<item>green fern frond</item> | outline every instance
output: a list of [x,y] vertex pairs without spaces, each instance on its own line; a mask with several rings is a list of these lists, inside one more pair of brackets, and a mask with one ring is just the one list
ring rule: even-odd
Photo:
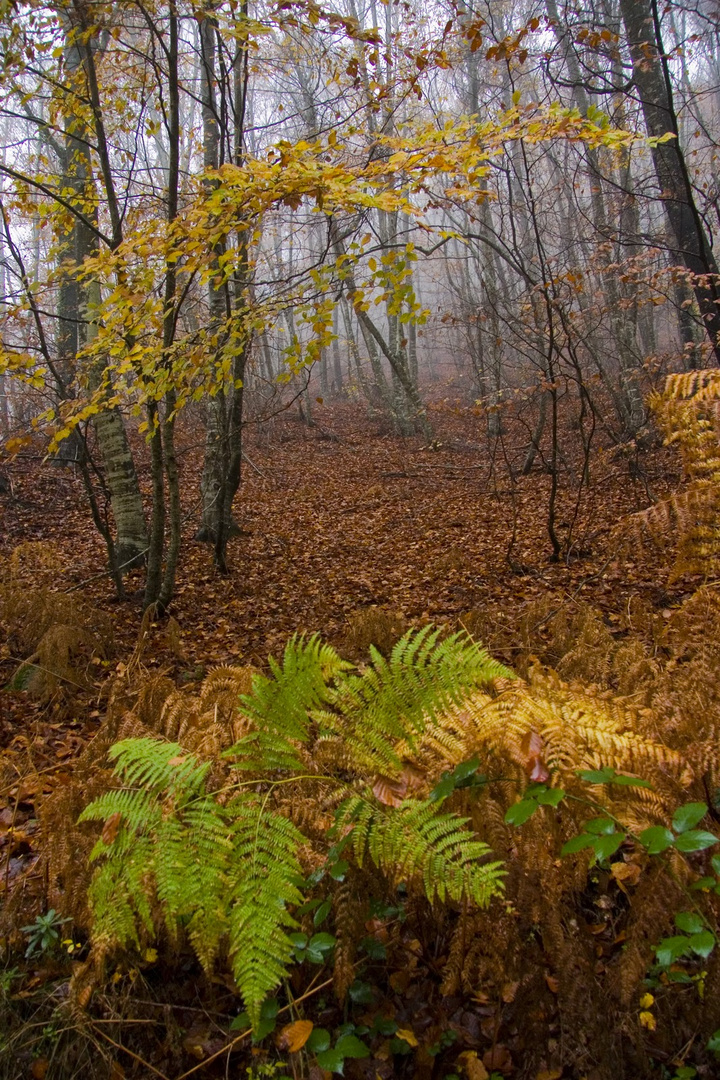
[[[124,830],[131,835],[137,830],[148,830],[160,822],[161,812],[156,795],[151,792],[132,790],[114,790],[106,793],[87,806],[78,819],[80,823],[95,820],[104,821],[116,813],[120,814]],[[108,850],[108,845],[100,838],[90,856],[91,862]]]
[[95,940],[123,947],[133,944],[139,948],[138,922],[142,925],[149,934],[154,936],[155,930],[148,886],[148,870],[152,866],[153,846],[149,837],[136,837],[132,847],[116,857],[110,858],[95,871],[88,892],[88,899],[94,915],[93,936]]
[[241,710],[256,728],[227,751],[226,756],[233,758],[238,768],[265,771],[280,770],[297,771],[301,766],[295,744],[308,742],[311,712],[327,701],[329,684],[351,665],[342,660],[333,648],[314,635],[308,639],[296,635],[286,644],[281,665],[270,657],[271,676],[255,675],[251,693],[240,697]]
[[388,660],[371,647],[371,664],[363,673],[343,676],[330,696],[333,705],[342,717],[334,720],[326,710],[316,718],[327,728],[343,734],[357,753],[368,765],[381,771],[390,772],[399,768],[400,762],[394,746],[399,742],[406,742],[412,750],[426,728],[452,706],[459,704],[473,691],[497,678],[513,677],[510,670],[493,659],[463,631],[440,640],[440,629],[428,626],[418,630],[411,630],[396,644]]
[[117,762],[116,771],[122,775],[125,784],[141,786],[159,791],[182,792],[186,798],[200,791],[211,766],[209,762],[201,763],[178,744],[159,739],[143,738],[124,740],[115,744],[109,751],[109,756]]
[[302,878],[298,853],[306,839],[288,819],[266,808],[256,796],[242,796],[231,803],[229,809],[234,818],[232,841],[233,859],[229,884],[230,912],[230,950],[234,975],[253,1026],[258,1021],[263,1000],[284,978],[293,953],[293,945],[287,932],[297,926],[287,907],[304,901],[300,888]]
[[308,714],[327,700],[327,685],[350,665],[343,661],[331,646],[323,643],[317,634],[308,639],[295,635],[286,644],[282,665],[270,658],[272,677],[255,675],[252,692],[240,698],[243,711],[260,728],[267,731],[276,731],[285,738],[306,742],[308,735]]
[[253,731],[242,738],[225,752],[223,756],[230,758],[234,767],[239,769],[266,774],[275,771],[297,772],[303,769],[297,746],[277,732],[267,731]]
[[150,739],[126,740],[115,748],[116,776],[122,782],[155,786],[109,791],[85,809],[81,820],[104,820],[117,813],[122,817],[115,834],[107,843],[100,838],[94,849],[94,859],[103,859],[92,880],[89,897],[94,914],[94,938],[124,946],[140,943],[139,926],[152,936],[158,932],[152,914],[157,900],[167,931],[173,941],[184,928],[204,969],[210,971],[223,939],[228,934],[234,974],[248,1013],[256,1022],[263,999],[284,977],[294,949],[287,933],[297,925],[288,909],[303,902],[298,852],[306,839],[289,820],[265,806],[267,801],[254,794],[238,796],[225,805],[203,790],[206,768],[190,755],[178,754],[179,746]]
[[487,906],[492,897],[502,891],[503,868],[500,862],[484,862],[490,854],[490,848],[467,830],[467,820],[452,814],[439,814],[435,803],[407,801],[395,810],[386,810],[359,797],[351,797],[340,806],[337,817],[339,828],[351,826],[353,830],[352,843],[356,859],[361,867],[367,855],[377,867],[397,880],[420,878],[428,900],[469,900],[480,906]]

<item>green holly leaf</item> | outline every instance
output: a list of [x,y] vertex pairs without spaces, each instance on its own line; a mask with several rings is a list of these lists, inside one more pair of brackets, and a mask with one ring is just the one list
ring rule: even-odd
[[624,774],[618,774],[612,779],[611,783],[615,785],[622,786],[639,787],[648,789],[652,789],[652,784],[648,780]]
[[692,802],[679,807],[673,816],[672,823],[674,830],[678,833],[686,833],[689,829],[693,829],[702,819],[706,815],[708,807],[704,802]]
[[344,1071],[344,1056],[338,1052],[337,1048],[332,1049],[327,1049],[318,1053],[316,1058],[318,1066],[323,1069],[342,1075]]
[[430,794],[429,799],[432,802],[436,802],[441,801],[451,795],[454,791],[456,787],[454,776],[446,773]]
[[313,916],[313,923],[315,927],[320,926],[329,913],[332,905],[332,900],[329,898],[322,902]]
[[617,774],[613,768],[609,767],[605,767],[599,770],[586,770],[578,771],[577,775],[583,780],[592,784],[606,784],[611,782]]
[[323,1028],[315,1027],[311,1033],[307,1041],[306,1046],[309,1051],[316,1054],[323,1052],[329,1049],[331,1041],[331,1036],[329,1031]]
[[691,884],[690,888],[695,891],[700,890],[705,891],[703,890],[715,889],[718,880],[712,876],[706,876]]
[[608,817],[602,816],[586,821],[583,826],[586,832],[592,833],[598,835],[609,835],[615,832],[615,822]]
[[670,847],[675,843],[675,836],[669,829],[663,826],[653,826],[642,831],[639,835],[639,839],[647,849],[649,854],[658,854]]
[[567,841],[562,847],[560,853],[563,857],[593,846],[597,837],[587,833],[582,833]]
[[657,963],[663,967],[668,967],[688,952],[690,945],[690,940],[688,937],[679,935],[663,939],[654,949],[656,956]]
[[695,933],[689,938],[690,949],[697,955],[706,958],[711,954],[715,947],[716,943],[715,935],[710,930],[702,930],[701,932]]
[[231,1031],[246,1031],[252,1028],[249,1015],[245,1010],[231,1021],[230,1026]]
[[682,833],[676,838],[675,845],[678,850],[689,853],[703,850],[720,842],[718,838],[712,833],[702,830],[691,830]]
[[456,766],[452,774],[453,779],[455,780],[456,784],[460,784],[473,776],[477,771],[480,764],[479,757],[475,756],[466,762],[462,762]]
[[332,934],[326,933],[318,933],[311,938],[307,945],[306,956],[311,963],[320,964],[324,962],[327,955],[333,948],[336,942],[335,938]]
[[557,788],[549,789],[541,793],[537,796],[537,800],[540,805],[545,805],[555,807],[564,799],[566,793],[563,789]]
[[689,934],[695,934],[700,932],[706,928],[702,918],[697,913],[691,912],[681,912],[675,915],[675,924],[677,928]]
[[513,825],[517,827],[523,824],[537,811],[539,804],[535,799],[523,799],[511,806],[505,814],[505,823]]
[[370,1057],[370,1052],[367,1046],[359,1039],[355,1035],[347,1034],[339,1038],[335,1048],[337,1052],[341,1053],[344,1058],[351,1058],[360,1059]]
[[376,938],[372,936],[368,936],[361,941],[360,946],[366,953],[369,959],[378,961],[386,958],[387,953],[385,945]]
[[391,1053],[403,1056],[409,1055],[412,1051],[413,1047],[403,1039],[395,1036],[390,1042],[389,1048]]
[[372,1032],[386,1037],[394,1035],[398,1028],[397,1022],[393,1019],[377,1015],[374,1020]]
[[373,999],[373,989],[371,984],[367,982],[363,982],[359,980],[355,980],[348,990],[350,1000],[355,1004],[370,1004]]
[[597,837],[593,845],[596,856],[600,861],[607,860],[610,856],[616,852],[626,838],[626,834],[618,832],[604,835]]
[[313,899],[305,902],[296,909],[296,914],[299,916],[309,913],[321,905],[321,900],[317,899]]

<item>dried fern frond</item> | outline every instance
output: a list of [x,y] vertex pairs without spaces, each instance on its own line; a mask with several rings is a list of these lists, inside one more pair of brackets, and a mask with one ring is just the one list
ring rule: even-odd
[[664,432],[667,443],[678,447],[689,486],[630,520],[640,541],[647,535],[655,544],[671,544],[677,549],[671,580],[676,580],[686,574],[713,574],[720,565],[720,528],[718,515],[720,511],[720,378],[716,369],[668,376],[663,393],[652,396],[650,404]]

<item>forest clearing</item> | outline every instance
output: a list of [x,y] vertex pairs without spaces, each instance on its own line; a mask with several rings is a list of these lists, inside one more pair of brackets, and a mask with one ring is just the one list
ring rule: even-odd
[[22,2],[0,7],[0,1079],[127,1080],[246,1077],[250,1080],[711,1080],[720,1073],[720,279],[717,262],[720,35],[710,0],[445,4],[419,11],[410,3],[218,0]]

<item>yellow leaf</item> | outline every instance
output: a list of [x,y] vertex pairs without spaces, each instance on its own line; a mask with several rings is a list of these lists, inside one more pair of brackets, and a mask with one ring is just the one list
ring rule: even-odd
[[283,1027],[278,1034],[276,1038],[276,1042],[279,1049],[293,1053],[299,1051],[305,1044],[311,1035],[314,1025],[312,1021],[306,1020],[298,1020]]
[[395,1036],[401,1039],[413,1047],[418,1047],[418,1041],[411,1029],[398,1029]]
[[459,1058],[469,1079],[470,1080],[489,1080],[489,1074],[483,1062],[479,1060],[476,1051],[466,1051],[461,1054]]
[[645,1010],[650,1008],[654,1004],[655,1000],[653,995],[649,993],[646,993],[641,996],[640,1001],[640,1007]]
[[639,1015],[640,1025],[651,1031],[656,1030],[657,1024],[655,1016],[650,1011],[642,1011]]

